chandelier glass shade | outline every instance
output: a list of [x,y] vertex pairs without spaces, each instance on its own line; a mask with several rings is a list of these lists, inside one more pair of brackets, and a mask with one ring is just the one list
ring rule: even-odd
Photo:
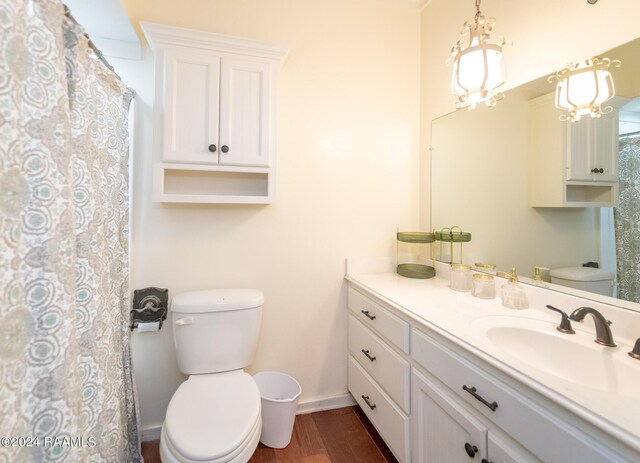
[[452,93],[458,97],[456,104],[457,108],[467,107],[472,110],[479,103],[483,102],[488,106],[494,106],[498,100],[503,99],[503,93],[498,90],[505,83],[505,67],[501,49],[512,44],[501,36],[495,41],[491,41],[490,33],[495,23],[495,18],[486,18],[480,11],[480,1],[476,0],[476,14],[474,19],[464,23],[461,37],[451,50],[451,55],[446,64],[453,66],[452,81]]
[[557,81],[555,103],[557,108],[567,112],[559,117],[563,120],[578,121],[583,116],[588,115],[597,118],[611,111],[612,107],[606,107],[602,105],[616,94],[613,79],[610,72],[610,67],[619,67],[622,62],[605,58],[595,57],[578,63],[569,65],[548,78],[549,82]]

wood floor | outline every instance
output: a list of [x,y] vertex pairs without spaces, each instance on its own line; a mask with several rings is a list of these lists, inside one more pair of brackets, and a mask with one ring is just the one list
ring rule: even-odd
[[[285,449],[273,449],[266,447],[260,443],[249,463],[360,463],[398,463],[395,458],[359,407],[355,406],[303,415],[297,415],[291,442]],[[146,463],[160,463],[159,452],[159,441],[142,442],[142,453]]]

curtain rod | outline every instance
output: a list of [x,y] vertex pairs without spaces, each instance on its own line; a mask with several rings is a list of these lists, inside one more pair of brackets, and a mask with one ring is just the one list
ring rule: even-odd
[[[88,41],[88,45],[92,50],[96,56],[121,82],[122,80],[121,78],[114,69],[106,59],[103,54],[95,45],[92,41],[89,35],[85,31],[84,36]],[[72,14],[69,8],[66,4],[63,4],[65,16],[75,23],[75,24],[79,24]]]
[[618,137],[620,138],[632,137],[640,135],[640,131],[636,131],[634,132],[630,132],[623,134],[622,134]]

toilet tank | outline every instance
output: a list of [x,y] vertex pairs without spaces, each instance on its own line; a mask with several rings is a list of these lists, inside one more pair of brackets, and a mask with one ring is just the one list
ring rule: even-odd
[[552,283],[570,287],[598,294],[609,296],[613,296],[613,286],[614,274],[598,268],[586,267],[564,267],[550,270],[550,275]]
[[179,370],[186,374],[203,374],[242,369],[253,361],[259,335],[264,297],[262,291],[251,289],[215,289],[213,290],[195,291],[176,294],[171,301],[171,316],[175,349]]

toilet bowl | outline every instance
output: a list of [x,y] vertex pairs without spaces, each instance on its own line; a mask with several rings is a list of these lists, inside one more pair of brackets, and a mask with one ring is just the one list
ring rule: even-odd
[[179,386],[168,406],[160,441],[160,456],[163,463],[246,463],[257,447],[262,429],[260,392],[253,378],[242,369],[252,361],[257,343],[264,297],[258,290],[234,290],[201,291],[178,294],[172,300],[171,313],[176,354],[179,370],[191,376]]
[[261,434],[261,418],[260,395],[256,384],[250,375],[240,370],[216,374],[192,376],[179,387],[170,402],[162,431],[160,452],[163,463],[224,462],[246,462],[254,452]]

